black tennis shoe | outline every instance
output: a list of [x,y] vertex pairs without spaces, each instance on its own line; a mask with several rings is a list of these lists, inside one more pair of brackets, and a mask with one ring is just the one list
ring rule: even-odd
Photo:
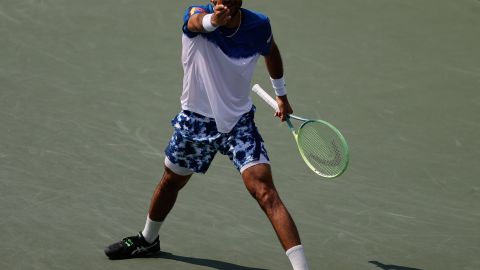
[[119,242],[112,244],[105,248],[104,252],[110,259],[114,260],[134,258],[142,257],[154,254],[160,251],[160,244],[159,237],[156,238],[153,243],[150,243],[145,240],[141,232],[137,236],[133,236],[127,237],[123,239]]

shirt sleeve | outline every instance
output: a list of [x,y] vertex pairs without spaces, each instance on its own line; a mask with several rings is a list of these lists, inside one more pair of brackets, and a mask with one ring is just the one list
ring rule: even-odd
[[190,38],[194,37],[200,33],[198,33],[189,31],[187,25],[190,18],[192,16],[195,14],[206,13],[210,13],[210,11],[209,6],[190,6],[190,7],[186,9],[183,18],[183,24],[182,31]]
[[264,56],[269,54],[272,45],[273,37],[272,31],[269,19],[267,18],[266,18],[262,26],[262,31],[261,29],[262,37],[260,47],[260,54]]

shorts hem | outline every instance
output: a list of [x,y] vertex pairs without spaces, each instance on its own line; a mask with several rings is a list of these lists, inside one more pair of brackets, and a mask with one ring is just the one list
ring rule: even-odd
[[247,169],[256,165],[261,164],[270,164],[270,161],[262,154],[261,154],[258,160],[253,160],[242,166],[239,170],[240,174],[241,174]]
[[165,157],[164,164],[165,166],[176,174],[180,175],[181,176],[186,176],[191,175],[195,172],[193,170],[186,168],[180,166],[172,162],[167,158],[169,157]]

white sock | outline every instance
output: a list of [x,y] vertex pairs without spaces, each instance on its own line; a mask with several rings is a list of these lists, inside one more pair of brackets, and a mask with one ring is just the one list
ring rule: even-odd
[[151,220],[147,215],[147,218],[144,229],[143,228],[142,234],[145,240],[150,243],[154,242],[154,241],[157,237],[161,226],[163,222],[159,222]]
[[304,251],[303,245],[297,245],[287,250],[286,253],[291,263],[294,270],[309,270],[305,256]]

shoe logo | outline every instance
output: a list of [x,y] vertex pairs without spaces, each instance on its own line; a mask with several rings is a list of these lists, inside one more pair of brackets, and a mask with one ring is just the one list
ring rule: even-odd
[[133,243],[131,239],[127,238],[127,240],[126,238],[124,242],[127,246],[128,247],[129,247],[133,245]]
[[136,249],[132,251],[131,255],[135,255],[136,254],[141,253],[148,250],[147,248],[143,247],[137,247]]
[[141,246],[136,247],[136,249],[132,251],[131,255],[133,256],[133,255],[142,253],[147,251],[154,246],[155,246],[155,243],[150,246],[146,247],[139,247]]

